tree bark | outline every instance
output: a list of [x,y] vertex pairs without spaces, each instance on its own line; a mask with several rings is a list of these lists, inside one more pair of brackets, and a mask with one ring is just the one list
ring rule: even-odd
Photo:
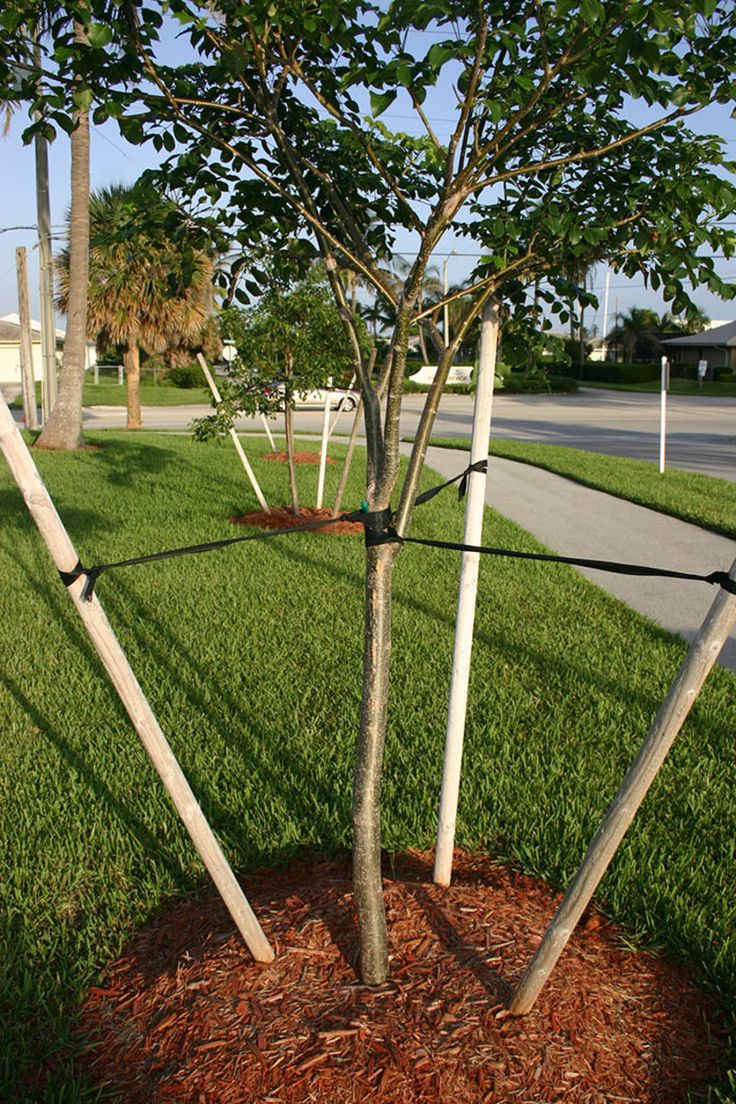
[[365,984],[380,985],[388,975],[387,934],[381,871],[380,790],[386,723],[391,644],[392,576],[398,545],[387,543],[366,548],[364,667],[360,731],[357,745],[353,795],[353,878],[360,942],[360,976]]
[[141,429],[140,381],[140,354],[138,344],[134,342],[126,346],[123,357],[126,376],[127,390],[127,429]]
[[84,441],[82,427],[82,399],[86,361],[86,334],[88,287],[89,245],[90,141],[88,111],[77,112],[77,126],[71,135],[71,209],[69,225],[69,284],[66,332],[58,397],[52,413],[36,443],[36,447],[52,449],[71,450],[83,447]]

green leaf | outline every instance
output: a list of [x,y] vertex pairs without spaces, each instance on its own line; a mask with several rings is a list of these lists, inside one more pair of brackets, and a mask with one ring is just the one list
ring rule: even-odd
[[108,45],[113,39],[113,33],[111,28],[103,24],[92,24],[86,28],[87,37],[90,45],[95,49],[101,49]]
[[605,19],[605,9],[600,0],[581,0],[580,7],[580,13],[582,18],[590,27]]
[[381,93],[371,91],[370,95],[371,111],[373,116],[377,118],[396,100],[397,93],[394,89]]

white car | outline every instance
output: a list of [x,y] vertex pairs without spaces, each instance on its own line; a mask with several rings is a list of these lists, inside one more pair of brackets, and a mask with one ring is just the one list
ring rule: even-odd
[[[356,409],[360,397],[357,391],[344,389],[314,389],[304,392],[300,392],[295,395],[295,405],[296,409],[315,408],[323,409],[328,395],[330,399],[330,409],[350,412]],[[282,383],[267,385],[268,390],[274,389],[283,394],[284,387]]]

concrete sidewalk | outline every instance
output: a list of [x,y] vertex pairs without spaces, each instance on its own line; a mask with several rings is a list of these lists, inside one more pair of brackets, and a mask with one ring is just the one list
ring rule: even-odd
[[[549,549],[557,554],[644,564],[701,574],[729,569],[736,555],[736,543],[690,524],[581,485],[538,468],[497,458],[490,458],[486,503],[530,532]],[[667,630],[689,640],[696,634],[717,592],[715,588],[699,582],[623,576],[576,568],[587,578]],[[463,470],[469,453],[431,447],[427,455],[427,463],[445,479]],[[719,663],[736,673],[736,634],[732,634],[721,652]],[[493,543],[492,531],[485,530],[484,540]]]

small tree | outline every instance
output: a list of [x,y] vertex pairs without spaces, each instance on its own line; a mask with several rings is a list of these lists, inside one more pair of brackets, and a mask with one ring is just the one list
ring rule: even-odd
[[223,335],[234,341],[239,358],[229,371],[228,385],[215,417],[199,420],[196,427],[198,437],[203,438],[230,427],[239,412],[268,412],[278,405],[283,407],[289,476],[291,507],[294,514],[300,513],[294,454],[293,410],[298,393],[325,386],[330,378],[339,378],[350,372],[352,360],[343,325],[324,274],[316,268],[291,286],[272,269],[267,290],[255,304],[247,309],[230,308],[222,314]]
[[[732,102],[735,6],[706,0],[683,6],[680,0],[491,0],[391,0],[380,4],[354,0],[237,3],[233,0],[170,0],[168,8],[189,36],[193,57],[187,66],[168,65],[157,49],[161,16],[155,4],[109,9],[103,0],[91,0],[101,19],[113,18],[119,58],[95,76],[106,111],[119,115],[124,135],[173,152],[165,175],[184,191],[220,204],[215,217],[245,244],[276,248],[298,238],[323,260],[363,393],[367,447],[367,530],[363,694],[354,783],[354,881],[361,942],[361,973],[367,983],[383,982],[389,965],[380,863],[380,789],[390,670],[392,575],[400,545],[383,539],[390,506],[396,534],[407,534],[436,411],[456,352],[486,302],[502,297],[513,313],[539,278],[539,296],[568,321],[563,273],[604,259],[626,275],[643,274],[680,312],[687,303],[687,280],[732,295],[698,245],[731,254],[734,237],[719,225],[734,208],[735,188],[721,175],[725,157],[718,138],[694,136],[682,123],[712,101]],[[439,365],[420,420],[406,476],[400,485],[400,399],[411,327],[427,319]],[[360,273],[395,312],[388,350],[376,384],[371,380],[339,273],[344,266]],[[470,287],[429,308],[417,306],[430,259],[449,230],[467,235],[482,251]],[[399,229],[412,235],[416,253],[398,290],[383,270]],[[461,297],[467,306],[447,342],[432,320],[439,307]],[[379,118],[398,100],[402,112],[413,112],[420,134],[392,129]],[[438,136],[428,106],[434,86],[442,84],[442,115],[452,114],[448,138]],[[112,85],[123,76],[130,94],[121,97]],[[628,107],[636,101],[642,110],[636,123]]]

